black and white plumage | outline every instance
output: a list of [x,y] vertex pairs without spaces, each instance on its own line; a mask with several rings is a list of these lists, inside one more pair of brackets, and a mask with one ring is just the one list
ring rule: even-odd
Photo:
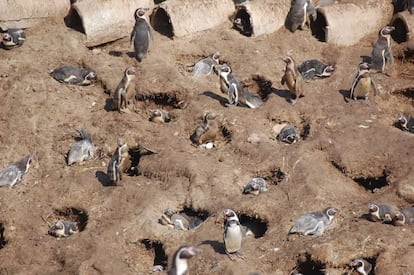
[[312,0],[291,0],[291,7],[288,13],[285,23],[286,28],[293,32],[299,29],[303,30],[306,23],[309,19],[310,16],[314,22],[317,17],[317,13],[311,1]]
[[168,271],[168,275],[187,275],[189,274],[188,267],[188,260],[194,256],[202,252],[201,251],[201,250],[195,247],[191,246],[182,246],[178,248],[173,257],[173,261],[171,269]]
[[278,139],[279,140],[283,142],[289,143],[289,144],[297,142],[299,139],[299,135],[298,135],[296,127],[292,125],[287,125],[283,127],[277,137]]
[[169,208],[164,211],[164,212],[159,220],[161,224],[169,226],[176,230],[192,230],[197,228],[203,223],[202,219],[196,216],[189,216],[184,213],[176,213],[178,212],[173,210]]
[[237,106],[239,103],[246,106],[250,108],[257,108],[263,104],[263,102],[260,97],[249,92],[245,90],[241,82],[233,75],[231,67],[227,64],[222,64],[224,65],[216,66],[220,77],[220,82],[221,90],[227,92],[228,96],[228,105],[232,105]]
[[414,133],[414,118],[410,116],[402,114],[399,114],[397,118],[397,121],[399,125],[400,125],[402,129],[408,131],[412,133]]
[[295,223],[289,232],[291,234],[296,233],[300,233],[304,235],[313,235],[318,236],[322,235],[326,227],[331,223],[333,219],[335,214],[340,210],[332,207],[328,207],[322,211],[305,214],[300,217]]
[[358,259],[354,259],[350,264],[350,267],[354,268],[360,275],[369,275],[372,269],[372,264],[367,261],[366,260],[361,258],[356,258]]
[[203,77],[209,75],[212,71],[214,66],[219,64],[220,53],[218,52],[214,52],[209,56],[198,61],[194,66],[192,73],[192,77]]
[[94,157],[95,150],[95,146],[93,144],[92,138],[90,134],[87,130],[83,129],[75,129],[79,132],[82,139],[74,143],[71,147],[68,154],[67,159],[67,164],[69,165],[91,159]]
[[302,75],[297,68],[295,60],[290,56],[286,56],[282,58],[283,62],[286,64],[284,72],[284,74],[281,79],[281,84],[284,85],[286,84],[291,95],[292,96],[291,101],[292,104],[296,104],[296,103],[299,98],[305,94],[304,83]]
[[79,231],[77,226],[75,222],[59,220],[54,223],[53,223],[48,231],[48,234],[57,237],[66,237],[76,233]]
[[259,193],[266,192],[268,191],[267,184],[266,180],[260,177],[255,177],[250,180],[244,188],[243,193],[247,194],[251,194],[258,195]]
[[150,115],[149,119],[151,122],[162,123],[166,123],[170,122],[173,118],[173,117],[168,111],[161,109],[152,109],[154,110],[150,110]]
[[65,66],[57,68],[50,72],[50,74],[53,78],[59,82],[64,83],[75,85],[79,85],[83,86],[85,85],[89,85],[94,81],[95,81],[97,76],[95,72],[82,69],[76,67],[68,66]]
[[126,140],[122,138],[119,138],[117,143],[117,147],[111,158],[111,159],[108,164],[107,171],[107,175],[109,178],[111,183],[116,185],[118,182],[122,180],[122,173],[126,172],[129,168],[130,162],[128,150],[128,146]]
[[395,215],[393,222],[394,226],[395,225],[414,224],[414,207],[407,207],[409,208],[404,208],[399,211],[396,212]]
[[375,96],[377,92],[377,88],[376,84],[372,78],[370,74],[370,68],[368,64],[369,63],[363,62],[358,65],[357,73],[353,82],[352,85],[350,92],[350,98],[355,100],[355,101],[359,98],[364,98],[367,104],[369,101],[368,97],[371,94],[373,93]]
[[242,17],[238,17],[233,20],[233,28],[237,30],[243,35],[248,37],[252,36],[253,32],[253,29],[250,17],[246,18],[247,17],[241,18]]
[[398,209],[396,206],[389,204],[380,204],[372,203],[368,205],[369,213],[369,219],[372,221],[380,221],[384,223],[390,223],[394,220],[395,216],[395,215],[398,211]]
[[136,58],[138,62],[141,62],[147,53],[148,52],[150,40],[152,40],[152,34],[151,29],[147,20],[145,17],[145,13],[150,9],[148,8],[139,8],[134,12],[135,23],[134,27],[131,33],[130,41],[134,43],[135,58]]
[[5,49],[9,50],[15,48],[21,47],[25,41],[26,37],[25,32],[21,29],[8,29],[3,35],[2,44],[4,48]]
[[335,67],[332,65],[324,64],[324,63],[320,61],[315,59],[310,59],[312,60],[307,60],[298,65],[298,69],[301,74],[302,74],[303,78],[307,80],[310,79],[317,77],[329,77],[335,71]]
[[371,61],[370,68],[373,70],[384,73],[386,72],[386,67],[388,64],[391,72],[394,65],[394,61],[391,48],[391,32],[395,30],[395,27],[391,26],[385,26],[379,31],[378,38],[373,47],[371,55]]
[[11,164],[7,166],[0,171],[0,187],[7,186],[12,187],[16,184],[21,182],[25,174],[28,173],[31,163],[32,163],[33,155],[28,155],[21,160],[17,162]]
[[242,227],[239,221],[237,214],[231,209],[226,209],[223,211],[226,219],[225,226],[224,235],[223,233],[224,245],[225,251],[231,260],[235,260],[233,253],[240,257],[243,257],[243,255],[240,251],[242,243],[243,236],[242,231]]

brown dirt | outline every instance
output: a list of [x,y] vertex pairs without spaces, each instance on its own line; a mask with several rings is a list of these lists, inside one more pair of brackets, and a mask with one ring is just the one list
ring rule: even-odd
[[[337,47],[319,42],[307,31],[298,31],[293,34],[284,29],[258,38],[247,38],[232,30],[230,23],[186,38],[171,39],[156,33],[148,55],[140,65],[126,54],[132,49],[127,38],[93,49],[84,48],[84,34],[68,28],[60,21],[28,29],[26,43],[19,49],[0,52],[0,90],[2,101],[0,124],[1,167],[36,151],[36,160],[21,184],[13,188],[0,188],[0,274],[148,274],[166,252],[169,265],[175,249],[182,244],[198,245],[204,252],[190,261],[191,274],[248,274],[253,271],[262,274],[288,274],[295,268],[305,274],[351,274],[348,264],[354,257],[364,257],[376,263],[375,274],[407,274],[414,271],[413,228],[392,226],[368,221],[364,217],[369,202],[388,202],[404,208],[414,202],[412,161],[413,135],[393,126],[396,113],[407,112],[413,114],[412,76],[414,71],[412,60],[396,59],[396,71],[392,77],[376,74],[375,78],[382,88],[382,93],[371,98],[371,105],[344,101],[362,56],[369,55],[376,32],[351,47]],[[220,51],[224,60],[232,65],[234,73],[254,92],[260,92],[253,78],[257,74],[273,82],[265,103],[258,109],[224,107],[225,95],[220,92],[216,75],[199,80],[191,79],[188,66],[216,50]],[[332,77],[306,83],[307,94],[293,106],[286,101],[287,90],[279,84],[284,66],[280,57],[289,53],[299,62],[312,58],[336,63],[337,70]],[[247,220],[266,222],[267,230],[261,238],[246,237],[242,249],[247,259],[233,262],[223,253],[222,239],[223,227],[222,212],[223,208],[233,208]],[[106,166],[120,136],[125,136],[135,158],[138,162],[138,176],[125,176],[120,187],[105,186]],[[286,236],[296,218],[307,212],[320,210],[332,205],[342,210],[322,237]],[[128,114],[104,110],[110,98],[105,89],[113,89],[119,81],[125,68],[131,65],[137,65],[136,93],[139,100]],[[208,211],[210,217],[194,232],[175,232],[157,222],[166,207],[178,209],[188,207],[196,211]],[[194,147],[189,138],[205,111],[217,112],[226,131],[213,150]],[[65,155],[77,136],[76,127],[89,129],[99,150],[96,158],[81,165],[65,166]],[[62,65],[84,66],[97,72],[100,82],[88,87],[66,86],[52,79],[47,72]],[[63,239],[57,239],[47,235],[48,225],[60,216],[87,224],[81,233]],[[277,141],[271,128],[279,122],[290,122],[307,134],[297,144],[287,145]],[[241,194],[243,187],[252,176],[266,176],[272,183],[268,192],[255,197]],[[160,125],[148,121],[149,110],[158,107],[171,111],[175,117],[171,123]],[[375,193],[363,187],[366,177],[386,184]],[[285,174],[282,182],[274,177],[278,168]],[[184,99],[188,106],[181,110],[176,103]],[[257,143],[248,142],[253,135],[260,139]],[[149,154],[142,146],[152,149],[156,154]]]

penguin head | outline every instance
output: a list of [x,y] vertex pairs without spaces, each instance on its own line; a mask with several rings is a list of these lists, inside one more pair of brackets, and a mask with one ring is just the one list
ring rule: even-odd
[[282,59],[286,64],[286,66],[295,66],[295,62],[293,58],[291,56],[287,55],[288,56],[284,56]]
[[327,65],[324,69],[322,75],[325,76],[330,76],[332,73],[333,72],[335,71],[335,66],[333,65]]
[[371,270],[371,264],[366,261],[363,259],[355,259],[350,263],[350,267],[354,268],[361,274],[368,274]]
[[368,63],[367,62],[363,62],[359,64],[358,67],[358,73],[361,74],[362,74],[369,71],[370,68]]
[[134,76],[136,73],[136,71],[134,67],[130,67],[126,69],[124,73],[125,73],[126,76]]
[[382,28],[379,33],[379,36],[381,36],[385,37],[386,35],[390,35],[391,32],[395,30],[395,27],[393,26],[386,26]]
[[231,65],[229,65],[225,63],[226,64],[221,65],[219,69],[220,74],[224,75],[226,76],[232,72],[232,70],[230,66]]
[[7,42],[11,42],[12,40],[12,36],[8,33],[4,33],[3,36],[3,41]]
[[370,206],[368,206],[371,217],[371,219],[375,219],[379,220],[380,219],[379,212],[379,206],[376,204],[372,204],[374,203],[370,204],[368,205]]
[[24,173],[27,173],[29,169],[33,159],[34,155],[33,153],[32,155],[26,156],[24,160],[25,168]]
[[201,249],[191,246],[182,246],[177,250],[176,255],[174,258],[183,259],[189,259],[194,256],[200,253],[201,253]]
[[224,209],[223,211],[224,215],[227,220],[235,219],[239,220],[238,219],[237,215],[234,210],[230,209]]
[[395,215],[394,222],[393,220],[394,225],[404,225],[405,221],[405,216],[402,212],[398,211]]
[[91,81],[96,79],[97,76],[95,72],[91,71],[87,73],[85,77],[85,80]]
[[406,127],[407,123],[408,123],[408,120],[406,116],[402,114],[399,114],[397,117],[397,119],[401,126]]
[[136,9],[136,10],[134,14],[135,20],[139,19],[140,18],[144,18],[145,13],[150,9],[148,8],[140,8]]
[[243,30],[244,29],[244,25],[242,19],[239,17],[238,17],[234,19],[233,24],[234,28],[239,30]]
[[327,216],[328,216],[329,220],[333,220],[332,219],[339,210],[338,208],[330,207],[329,207],[324,210],[324,211]]
[[212,52],[211,57],[216,64],[219,64],[220,52],[219,53],[218,51],[213,53]]

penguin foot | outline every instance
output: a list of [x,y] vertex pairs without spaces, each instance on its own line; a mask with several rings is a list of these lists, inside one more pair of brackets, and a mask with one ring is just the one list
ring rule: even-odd
[[290,102],[292,105],[296,104],[297,100],[297,98],[295,99],[291,98],[290,101]]
[[132,112],[127,108],[121,108],[120,111],[120,113],[127,113],[128,114]]
[[240,258],[243,259],[245,259],[245,257],[243,253],[239,251],[235,254]]
[[227,255],[230,259],[230,260],[235,261],[235,259],[234,255],[230,254],[231,253],[226,253]]

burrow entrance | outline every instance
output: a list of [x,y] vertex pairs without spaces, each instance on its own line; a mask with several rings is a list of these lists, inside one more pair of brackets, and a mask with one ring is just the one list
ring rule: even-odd
[[78,12],[73,8],[71,8],[68,14],[64,19],[64,22],[66,26],[75,30],[81,33],[85,33],[82,20]]
[[251,235],[255,237],[253,238],[259,238],[264,236],[268,228],[267,222],[263,219],[257,216],[253,216],[245,214],[240,214],[238,215],[240,223],[240,224],[246,228],[246,236]]
[[384,170],[382,175],[381,175],[377,177],[365,177],[353,178],[354,181],[358,184],[363,187],[367,190],[372,192],[376,192],[380,189],[389,185],[387,172]]
[[[160,33],[160,34],[172,39],[174,34],[173,29],[173,28],[170,17],[166,11],[166,10],[160,7],[154,9],[153,13],[150,16],[150,23],[154,30]],[[161,2],[163,1],[159,1],[157,2]]]
[[168,258],[165,252],[163,245],[160,241],[147,239],[144,239],[139,242],[144,245],[147,251],[149,251],[152,255],[154,259],[153,262],[153,266],[158,266],[156,265],[162,266],[164,270],[167,268],[168,264]]
[[317,275],[325,275],[325,264],[321,263],[322,262],[315,261],[312,259],[310,254],[306,254],[304,257],[300,257],[300,259],[298,259],[297,267],[297,271],[302,274]]
[[7,243],[7,239],[6,241],[4,234],[5,229],[3,224],[1,222],[0,224],[0,249],[4,248]]
[[252,36],[253,32],[253,27],[251,23],[251,17],[250,15],[244,6],[240,6],[235,14],[233,22],[238,19],[241,21],[242,28],[236,26],[238,25],[234,24],[233,23],[233,28],[240,32],[240,34],[241,34],[248,37]]
[[328,24],[325,15],[319,11],[317,11],[317,18],[316,20],[311,22],[310,26],[312,35],[316,38],[321,42],[327,42],[328,36]]
[[395,26],[395,29],[391,34],[392,39],[399,44],[408,41],[408,28],[406,24],[402,18],[397,17],[392,21],[391,26]]
[[136,92],[135,98],[138,102],[142,103],[142,108],[152,109],[156,109],[158,106],[167,110],[176,109],[182,109],[186,107],[185,102],[185,96],[186,91],[180,92],[182,91],[160,92],[152,92]]
[[79,232],[81,232],[86,228],[88,221],[88,215],[86,211],[86,210],[80,208],[70,207],[65,207],[61,209],[54,209],[53,212],[54,220],[60,220],[71,221],[76,223],[79,230]]
[[261,177],[266,180],[269,184],[276,185],[277,185],[282,182],[285,178],[286,174],[282,171],[280,167],[272,167],[268,171],[262,172],[255,176],[257,177]]

